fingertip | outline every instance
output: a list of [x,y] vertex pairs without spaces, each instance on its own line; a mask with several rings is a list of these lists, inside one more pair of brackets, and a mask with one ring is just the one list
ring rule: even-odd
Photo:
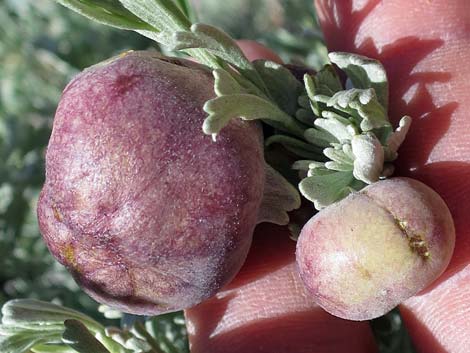
[[470,306],[470,298],[468,295],[470,288],[470,268],[466,267],[458,273],[432,290],[421,295],[413,297],[404,303],[400,308],[403,318],[412,338],[417,351],[421,353],[434,353],[467,352],[470,344],[470,322],[468,319],[468,314]]
[[401,307],[403,318],[418,352],[431,353],[467,352],[470,344],[470,326],[468,316],[470,301],[468,297],[470,273],[468,200],[470,183],[465,176],[469,170],[470,145],[467,134],[469,121],[465,105],[469,98],[468,81],[470,70],[464,63],[470,59],[470,2],[466,0],[447,1],[443,0],[428,1],[390,0],[386,1],[366,0],[316,0],[317,11],[329,49],[354,52],[381,60],[387,70],[390,86],[390,117],[397,119],[406,114],[414,118],[410,132],[399,152],[400,156],[396,163],[398,173],[424,181],[439,192],[448,204],[453,216],[457,232],[457,241],[453,260],[445,274],[424,293],[408,300]]
[[468,35],[468,15],[470,8],[470,3],[466,0],[457,0],[453,1],[441,0],[430,1],[426,0],[411,1],[407,0],[390,0],[386,1],[374,0],[315,0],[317,15],[330,51],[340,50],[357,52],[367,56],[380,55],[383,47],[405,37],[412,37],[416,39],[435,38],[440,36],[448,38],[460,38]]

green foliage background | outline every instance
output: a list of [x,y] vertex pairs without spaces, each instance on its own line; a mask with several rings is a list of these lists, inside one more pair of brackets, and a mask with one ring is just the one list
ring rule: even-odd
[[151,45],[150,41],[132,32],[117,31],[92,23],[49,0],[0,0],[0,212],[0,302],[13,298],[27,297],[45,300],[55,300],[67,306],[78,308],[96,317],[96,304],[80,291],[70,276],[49,254],[39,234],[35,212],[35,206],[40,188],[44,179],[44,154],[52,124],[52,119],[62,90],[71,77],[84,68],[127,49],[145,49]]
[[[98,310],[98,305],[82,292],[64,269],[50,255],[39,234],[35,212],[35,207],[44,176],[44,154],[51,128],[54,112],[62,90],[71,77],[84,68],[128,49],[138,50],[158,47],[155,43],[135,33],[116,30],[91,22],[58,5],[53,0],[0,0],[0,287],[0,305],[11,298],[32,298],[55,302],[81,311],[105,323],[109,323]],[[213,24],[225,29],[234,37],[256,39],[273,48],[286,62],[305,63],[317,69],[326,61],[326,51],[316,20],[311,0],[193,0],[195,15],[200,21]],[[371,323],[383,352],[411,352],[411,345],[396,311]],[[155,322],[161,332],[170,332],[174,321],[181,319],[181,314],[166,316]],[[177,343],[180,351],[185,351],[184,344]]]

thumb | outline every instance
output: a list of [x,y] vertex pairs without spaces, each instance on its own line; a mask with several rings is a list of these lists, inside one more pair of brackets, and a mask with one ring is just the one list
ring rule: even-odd
[[467,131],[470,126],[466,105],[470,97],[470,68],[467,64],[470,59],[470,2],[466,0],[439,0],[429,1],[389,0],[385,1],[317,0],[316,5],[326,39],[331,50],[351,51],[379,59],[383,62],[390,80],[390,116],[395,123],[403,114],[409,114],[414,118],[410,132],[401,150],[397,165],[399,174],[410,176],[423,181],[439,192],[449,206],[456,226],[457,240],[453,259],[446,273],[427,291],[409,300],[400,307],[418,352],[467,352],[470,341],[470,322],[467,317],[470,307],[470,298],[467,294],[470,290],[470,221],[469,215],[470,187],[470,141],[467,136]]

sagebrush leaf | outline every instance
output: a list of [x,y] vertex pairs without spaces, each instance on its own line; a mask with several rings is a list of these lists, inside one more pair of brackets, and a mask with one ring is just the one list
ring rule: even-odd
[[250,94],[243,94],[238,94],[226,95],[209,100],[204,104],[204,109],[209,115],[205,120],[203,124],[203,131],[207,134],[214,136],[218,134],[224,126],[228,124],[231,119],[236,118],[241,118],[245,120],[254,120],[263,119],[276,125],[276,127],[299,136],[303,136],[303,128],[293,118],[282,111],[273,103],[260,97]]
[[299,185],[299,189],[304,197],[313,202],[316,209],[319,210],[341,199],[351,192],[350,185],[354,179],[352,172],[342,172],[319,168],[315,168],[318,170],[315,175],[310,175],[302,180]]
[[111,353],[102,343],[98,341],[92,333],[80,321],[71,319],[64,322],[65,330],[62,337],[64,342],[73,348],[79,353]]
[[107,25],[122,29],[137,30],[147,30],[152,31],[156,29],[136,16],[125,8],[118,0],[93,0],[55,0],[63,5],[88,18]]
[[379,61],[355,54],[342,52],[333,52],[328,54],[331,62],[335,64],[347,74],[355,88],[364,89],[373,88],[377,94],[378,101],[386,110],[388,107],[389,92],[387,75],[383,66]]

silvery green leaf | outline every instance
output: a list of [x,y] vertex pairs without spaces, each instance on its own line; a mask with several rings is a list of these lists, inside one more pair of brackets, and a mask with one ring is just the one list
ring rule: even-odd
[[[328,107],[347,108],[349,107],[351,102],[355,101],[363,90],[356,89],[352,88],[354,89],[344,90],[340,91],[336,93],[326,102]],[[367,104],[368,101],[363,102]]]
[[330,160],[341,163],[349,165],[352,167],[353,163],[353,159],[345,153],[342,149],[338,149],[329,147],[323,150],[324,155],[327,156]]
[[328,119],[334,119],[345,126],[349,131],[352,134],[358,134],[357,130],[353,125],[353,121],[354,121],[351,117],[348,119],[338,113],[334,111],[329,110],[326,110],[322,111],[322,117]]
[[351,142],[352,151],[355,157],[354,164],[354,169],[353,173],[355,178],[369,184],[378,181],[382,173],[384,161],[384,151],[382,146],[373,133],[354,136]]
[[312,168],[313,168],[312,164],[321,164],[318,166],[323,166],[323,163],[311,160],[298,160],[294,162],[291,169],[303,171],[307,171]]
[[358,100],[350,102],[349,106],[357,111],[363,119],[360,125],[362,131],[371,131],[369,130],[385,127],[390,125],[387,115],[386,111],[383,107],[377,100],[374,89],[369,89],[359,93]]
[[310,107],[313,113],[317,116],[319,116],[321,112],[320,108],[316,100],[315,99],[315,95],[316,97],[317,93],[314,80],[309,74],[305,74],[304,77],[304,84],[310,103]]
[[125,8],[149,25],[162,32],[173,32],[190,29],[191,23],[178,6],[171,0],[119,0]]
[[362,181],[354,178],[354,179],[349,185],[350,188],[354,191],[359,191],[368,185]]
[[329,175],[335,171],[333,171],[325,167],[325,163],[317,164],[318,163],[313,164],[313,163],[309,166],[310,168],[307,175],[308,176],[318,176]]
[[137,338],[133,337],[126,341],[124,345],[125,347],[133,352],[138,353],[150,352],[151,348],[149,344],[145,341]]
[[179,7],[183,13],[187,18],[191,18],[192,12],[191,3],[190,5],[189,0],[175,0],[176,3]]
[[326,169],[323,162],[314,161],[310,160],[301,160],[294,162],[291,167],[293,170],[297,170],[298,172],[298,176],[300,179],[304,179],[305,177],[314,175],[316,173],[312,173],[313,170]]
[[331,161],[327,161],[326,163],[325,161],[325,166],[327,169],[344,172],[346,171],[351,172],[353,171],[353,166],[354,165],[341,162]]
[[159,43],[164,45],[170,47],[174,44],[174,39],[171,33],[172,32],[161,31],[163,32],[149,31],[141,30],[137,30],[136,32]]
[[[327,104],[331,98],[330,96],[318,94],[316,94],[310,99],[313,101],[319,103]],[[310,95],[309,96],[310,98]]]
[[281,109],[290,115],[294,115],[297,109],[298,105],[297,101],[299,96],[303,91],[303,88],[301,84],[291,72],[284,66],[271,61],[263,60],[257,60],[253,62],[254,67],[261,77],[266,86],[271,98],[276,102]]
[[173,50],[192,49],[204,49],[225,61],[238,69],[244,78],[248,79],[264,94],[267,89],[263,81],[251,62],[246,57],[235,41],[227,33],[216,27],[205,24],[199,23],[191,26],[190,30],[178,31],[173,34],[174,40]]
[[204,109],[209,115],[205,120],[203,124],[203,132],[211,135],[215,138],[222,128],[228,124],[231,119],[236,118],[241,118],[245,120],[251,120],[264,119],[268,124],[271,122],[276,124],[275,127],[283,130],[297,136],[303,136],[303,132],[304,128],[293,118],[282,111],[273,103],[267,100],[257,96],[249,94],[233,94],[214,98],[205,103]]
[[51,342],[60,343],[60,339],[63,329],[59,331],[43,331],[23,329],[18,329],[14,331],[7,332],[5,329],[2,335],[0,335],[0,351],[3,353],[25,353],[30,351],[35,346],[39,344],[49,343]]
[[112,340],[118,343],[118,346],[111,350],[109,346],[107,348],[113,352],[117,350],[121,350],[126,349],[132,351],[132,353],[136,353],[153,352],[152,347],[148,340],[150,336],[148,332],[144,335],[142,335],[145,331],[145,330],[139,333],[133,328],[137,325],[141,325],[142,328],[145,320],[141,321],[137,321],[131,326],[131,330],[126,329],[122,329],[114,327],[110,327],[106,328],[105,332],[106,338],[102,333],[95,336],[102,342],[106,342],[106,339],[112,338]]
[[[79,322],[83,322],[82,325],[96,332],[100,331],[104,328],[98,323],[80,312],[49,303],[25,299],[27,300],[13,300],[5,304],[2,309],[2,325],[0,325],[0,352],[11,353],[29,352],[30,349],[36,350],[37,345],[38,351],[47,352],[68,352],[63,346],[62,335],[65,329],[64,322],[70,319]],[[114,352],[121,353],[121,351],[113,351]]]
[[316,175],[310,176],[302,180],[299,185],[299,189],[304,197],[313,202],[316,209],[319,210],[343,198],[352,191],[349,185],[354,179],[354,178],[351,172],[339,172],[330,170],[322,175]]
[[7,325],[36,328],[39,325],[53,325],[62,324],[65,319],[74,319],[79,320],[85,323],[90,327],[98,330],[102,328],[101,325],[87,316],[77,311],[57,305],[51,303],[27,299],[18,299],[7,302],[2,309],[2,324]]
[[39,323],[31,323],[27,324],[23,323],[9,324],[2,323],[0,326],[0,336],[4,335],[5,336],[19,333],[30,332],[36,332],[36,331],[47,334],[63,330],[63,323],[60,322],[56,323]]
[[343,90],[343,87],[339,78],[335,70],[332,65],[325,65],[319,72],[315,74],[314,78],[315,86],[315,94],[325,95],[330,96],[334,95],[337,91]]
[[341,149],[342,147],[342,150],[349,159],[352,160],[354,159],[354,155],[352,151],[352,147],[351,147],[350,143],[344,143],[346,144],[342,144]]
[[243,88],[240,85],[226,70],[220,69],[213,70],[214,82],[214,89],[217,96],[221,96],[226,95],[242,93],[244,92]]
[[320,115],[321,111],[321,107],[319,105],[319,100],[314,97],[319,96],[327,98],[333,95],[338,91],[343,89],[340,81],[334,69],[331,65],[325,65],[317,74],[313,75],[305,74],[304,77],[304,85],[308,96],[310,100],[311,108],[315,115]]
[[[136,337],[139,335],[134,335],[132,331],[127,330],[123,330],[115,327],[108,327],[105,331],[106,336],[110,338],[116,342],[121,346],[132,351],[134,353],[148,352],[151,351],[151,347],[144,337]],[[96,336],[101,341],[103,341],[103,334]]]
[[312,169],[317,169],[317,170],[322,168],[324,167],[324,163],[316,161],[312,161],[309,165],[309,169],[314,170]]
[[328,169],[339,171],[348,171],[353,172],[353,161],[354,157],[351,150],[349,154],[350,144],[344,144],[341,145],[337,144],[331,144],[335,147],[328,147],[323,150],[323,154],[331,160],[326,162],[325,162],[324,166]]
[[105,335],[121,345],[124,346],[126,341],[132,337],[132,336],[129,331],[121,329],[117,327],[106,327],[105,330]]
[[177,50],[195,48],[204,48],[212,52],[234,66],[242,70],[253,70],[253,65],[245,56],[234,40],[229,35],[218,28],[206,24],[198,23],[191,26],[189,31],[179,31],[174,34],[176,45],[173,49]]
[[[378,101],[373,89],[358,89],[354,88],[352,89],[338,92],[326,102],[328,107],[332,107],[345,112],[351,114],[354,109],[362,119],[360,125],[361,131],[368,131],[390,125],[386,112]],[[316,96],[315,99],[323,99],[323,96]]]
[[345,141],[341,143],[332,142],[331,141],[330,146],[336,149],[341,149],[344,144],[346,144],[350,143],[349,139],[348,141]]
[[77,353],[77,351],[70,347],[64,344],[64,345],[38,344],[40,345],[35,345],[33,351],[35,353]]
[[123,313],[106,305],[101,305],[98,307],[98,311],[103,314],[104,317],[108,319],[121,319],[123,315]]
[[[336,142],[340,142],[332,134],[325,130],[320,128],[309,128],[304,131],[304,137],[307,141],[316,146],[323,147],[328,147],[330,146],[332,141]],[[318,120],[320,119],[315,119]]]
[[400,121],[398,127],[389,137],[386,144],[386,160],[389,161],[394,160],[397,156],[397,151],[403,142],[409,130],[411,123],[412,119],[408,116],[404,116]]
[[373,88],[377,94],[378,100],[382,106],[386,109],[388,108],[388,81],[385,69],[379,61],[355,54],[342,52],[333,52],[328,54],[331,62],[335,64],[347,74],[353,85],[357,88],[364,89]]
[[64,322],[65,330],[62,337],[63,341],[80,353],[111,353],[101,342],[96,339],[94,335],[90,332],[84,324],[77,320],[70,319]]
[[99,323],[78,311],[54,304],[37,300],[27,299],[16,299],[8,302],[2,307],[2,323],[10,325],[25,324],[38,325],[54,325],[62,322],[67,319],[75,319],[84,322],[91,327],[98,330],[102,327]]
[[21,347],[29,347],[35,351],[38,345],[38,351],[43,352],[69,352],[63,347],[64,343],[62,337],[65,329],[64,322],[68,321],[73,322],[77,322],[87,330],[91,330],[93,334],[89,332],[90,335],[95,334],[97,338],[101,337],[100,342],[113,353],[132,353],[127,351],[121,346],[110,338],[104,335],[104,327],[100,324],[82,313],[60,306],[45,302],[25,299],[26,300],[13,300],[5,304],[2,309],[2,323],[0,326],[0,352],[13,352],[18,353],[23,351]]
[[56,0],[61,4],[88,18],[89,18],[103,24],[123,29],[136,30],[144,30],[153,31],[158,30],[158,27],[154,28],[150,25],[139,18],[122,6],[122,4],[117,0]]
[[289,136],[281,135],[274,135],[266,139],[265,144],[267,146],[277,143],[281,144],[283,147],[302,158],[312,158],[318,160],[324,159],[322,152],[322,148],[307,143],[301,140]]
[[352,132],[348,127],[350,124],[348,120],[344,121],[331,117],[333,118],[320,118],[315,120],[315,125],[336,138],[330,142],[340,142],[350,140],[352,136]]
[[287,212],[291,211],[300,207],[301,201],[300,196],[296,188],[289,183],[282,175],[267,164],[265,164],[265,172],[266,178],[264,192],[261,206],[260,206],[257,223],[268,222],[280,225],[285,225],[289,223],[289,217]]

